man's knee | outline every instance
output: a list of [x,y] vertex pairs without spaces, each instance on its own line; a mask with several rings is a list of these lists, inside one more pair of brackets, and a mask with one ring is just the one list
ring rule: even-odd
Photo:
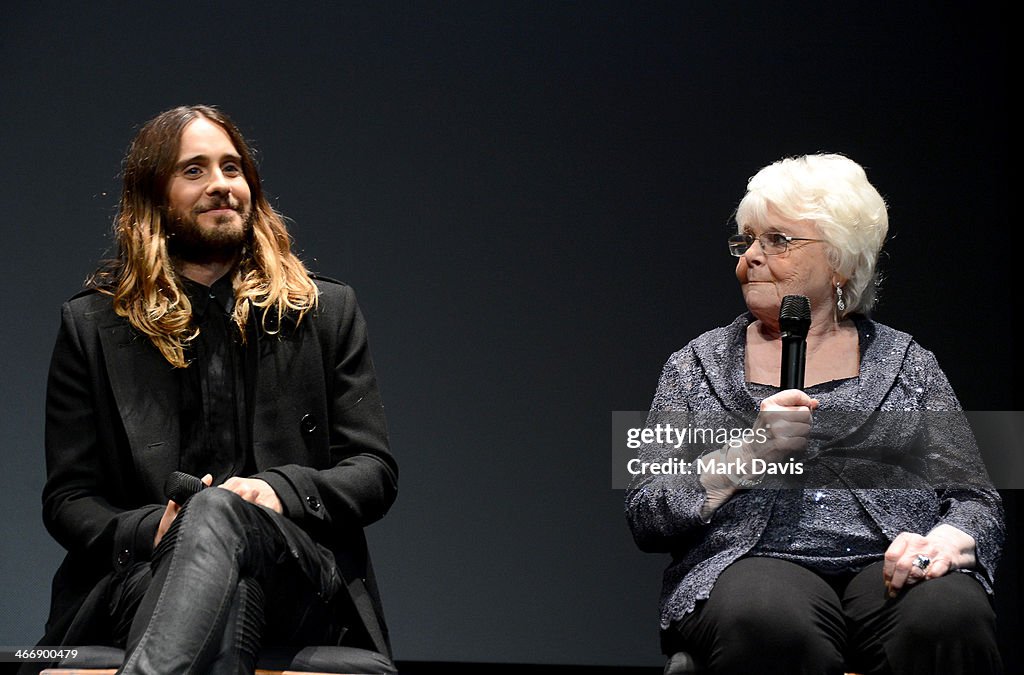
[[250,510],[255,507],[227,489],[209,488],[200,491],[188,500],[179,517],[183,519],[182,526],[192,528],[211,528],[223,534],[236,529],[242,532],[254,516]]
[[155,566],[167,558],[171,552],[179,549],[179,542],[183,537],[193,542],[197,537],[203,539],[212,534],[226,542],[233,533],[243,537],[248,516],[245,512],[246,504],[241,498],[227,490],[210,488],[200,491],[187,500],[161,540],[153,555],[152,561]]
[[[221,558],[234,560],[240,570],[256,578],[261,578],[287,554],[287,544],[274,520],[275,514],[265,508],[246,501],[236,494],[226,489],[210,488],[199,492],[188,501],[179,516],[182,521],[179,539],[183,537],[188,542],[186,549],[202,557],[219,550]],[[182,550],[176,544],[175,550]]]

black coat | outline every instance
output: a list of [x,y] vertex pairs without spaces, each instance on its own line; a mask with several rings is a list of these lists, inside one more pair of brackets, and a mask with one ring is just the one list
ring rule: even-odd
[[[156,348],[113,311],[111,297],[92,290],[74,297],[63,305],[61,326],[50,367],[46,404],[46,453],[48,476],[42,497],[45,527],[69,553],[54,578],[51,610],[42,644],[88,644],[103,640],[100,602],[112,573],[151,556],[153,536],[166,504],[163,482],[179,463],[179,376]],[[367,343],[366,328],[352,289],[336,281],[315,279],[320,290],[319,307],[299,321],[288,315],[276,326],[274,310],[268,314],[264,331],[261,314],[253,308],[247,332],[246,366],[251,384],[247,397],[254,460],[260,477],[276,490],[287,516],[333,553],[362,621],[370,644],[361,645],[389,655],[387,635],[362,528],[384,516],[397,495],[397,464],[390,453],[382,404]]]

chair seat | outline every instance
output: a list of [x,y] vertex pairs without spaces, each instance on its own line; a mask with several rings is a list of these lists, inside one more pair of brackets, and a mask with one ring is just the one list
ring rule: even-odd
[[[310,646],[298,650],[272,649],[261,652],[257,670],[257,675],[289,675],[293,674],[312,675],[338,675],[380,673],[390,675],[397,672],[394,664],[380,653],[353,647],[325,646]],[[43,670],[41,675],[113,675],[124,659],[124,650],[105,646],[79,646],[76,659],[62,661],[58,667]]]

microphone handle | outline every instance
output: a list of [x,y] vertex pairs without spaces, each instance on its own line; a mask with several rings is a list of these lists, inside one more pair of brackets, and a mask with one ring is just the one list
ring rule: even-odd
[[181,471],[175,471],[170,475],[165,483],[165,496],[170,500],[182,506],[187,499],[207,487],[199,478]]
[[782,338],[782,352],[780,385],[782,389],[804,389],[806,353],[806,340],[802,336],[783,333]]

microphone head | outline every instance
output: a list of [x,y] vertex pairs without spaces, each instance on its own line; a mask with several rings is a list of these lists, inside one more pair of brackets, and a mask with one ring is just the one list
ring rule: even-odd
[[181,471],[175,471],[170,474],[165,482],[164,491],[167,498],[179,505],[183,505],[186,500],[206,487],[199,478]]
[[799,295],[786,295],[782,301],[779,316],[779,325],[783,336],[793,336],[806,337],[811,321],[811,311],[809,299],[805,296]]

